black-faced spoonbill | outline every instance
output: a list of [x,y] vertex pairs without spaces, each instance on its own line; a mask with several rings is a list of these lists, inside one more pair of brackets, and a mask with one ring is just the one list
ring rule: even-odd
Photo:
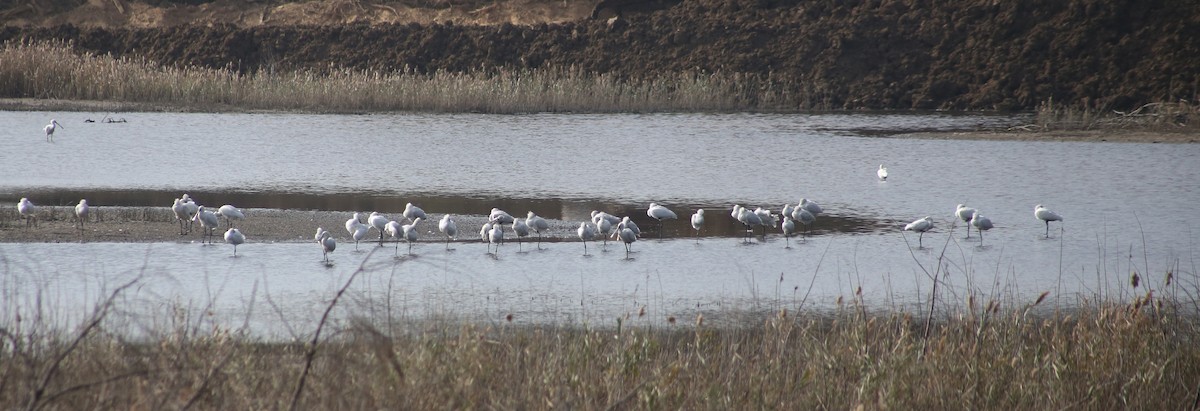
[[390,220],[385,216],[377,212],[372,212],[368,218],[368,224],[380,232],[379,244],[382,248],[383,245],[385,230]]
[[403,225],[401,228],[404,239],[408,246],[408,254],[412,256],[412,244],[418,241],[418,232],[415,227],[422,221],[422,217],[418,217],[413,220],[412,224]]
[[174,199],[171,209],[180,226],[180,236],[185,235],[185,227],[190,227],[189,220],[194,217],[189,217],[188,208],[182,198]]
[[360,213],[355,212],[353,217],[347,220],[344,225],[348,233],[353,234],[356,227],[362,223],[360,219],[361,217]]
[[583,242],[584,250],[584,256],[588,255],[587,246],[587,241],[593,240],[596,234],[595,229],[591,225],[586,222],[581,222],[580,226],[577,230],[577,234],[579,239]]
[[525,222],[527,226],[538,234],[538,250],[540,247],[543,232],[548,230],[549,226],[547,221],[533,212],[529,210]]
[[233,254],[236,258],[236,250],[237,246],[245,242],[246,238],[237,228],[231,228],[224,233],[224,238],[226,242],[234,246],[234,250]]
[[795,222],[790,216],[785,215],[781,224],[781,228],[785,237],[785,248],[790,248],[790,236],[796,231],[796,227]]
[[1035,217],[1045,222],[1046,228],[1046,238],[1049,238],[1048,234],[1049,230],[1049,222],[1054,221],[1063,221],[1062,217],[1056,213],[1044,207],[1040,204],[1035,206],[1034,213]]
[[610,220],[601,215],[595,219],[594,222],[597,228],[597,232],[602,240],[602,251],[606,251],[607,240],[609,237],[610,232],[612,232],[614,225]]
[[418,218],[425,219],[427,218],[426,214],[423,209],[416,206],[411,203],[407,203],[405,209],[403,213],[404,216],[411,221],[414,221]]
[[44,130],[47,142],[53,142],[53,135],[57,127],[62,127],[56,120],[52,119],[49,125],[44,126]]
[[496,245],[496,251],[494,255],[498,255],[499,247],[504,241],[504,232],[502,227],[503,225],[497,221],[496,223],[492,224],[489,230],[488,229],[489,252],[491,251],[491,245],[494,244]]
[[888,176],[888,171],[886,167],[883,166],[885,165],[880,164],[878,169],[877,172],[877,177],[882,181],[886,181],[886,180]]
[[699,242],[699,235],[702,228],[704,224],[704,209],[697,209],[695,213],[691,217],[691,227],[695,230],[696,234],[696,241]]
[[519,251],[523,250],[522,249],[522,238],[528,236],[530,232],[528,225],[523,220],[519,219],[514,219],[511,225],[511,227],[516,236],[518,240],[519,246]]
[[398,255],[398,248],[399,240],[404,234],[402,226],[398,222],[394,221],[390,221],[385,224],[385,230],[388,235],[396,240],[396,250],[395,255]]
[[798,206],[808,211],[815,216],[820,215],[823,211],[820,205],[815,202],[811,201],[806,198],[802,198]]
[[620,229],[619,235],[621,240],[625,243],[626,255],[627,259],[631,250],[631,246],[637,239],[637,234],[634,233],[634,231],[627,227]]
[[971,225],[969,224],[976,211],[974,208],[967,207],[962,204],[958,204],[956,208],[955,214],[957,218],[961,220],[965,223],[967,223],[967,234],[965,238],[969,238],[970,229]]
[[21,198],[17,206],[19,214],[25,219],[26,228],[32,227],[36,227],[37,225],[36,206],[31,201],[26,198]]
[[88,217],[90,211],[89,206],[86,199],[81,199],[79,203],[75,207],[75,215],[79,222],[79,228],[82,236],[84,229],[84,225]]
[[331,234],[324,230],[318,229],[319,231],[317,242],[321,245],[323,252],[323,257],[325,262],[328,263],[329,259],[328,255],[336,249],[336,241]]
[[663,220],[672,220],[677,219],[677,215],[671,210],[665,207],[652,202],[647,211],[648,216],[658,221],[659,225],[659,237],[661,240],[663,233]]
[[370,226],[360,223],[354,227],[354,229],[351,234],[351,238],[355,241],[356,247],[356,251],[358,250],[358,246],[360,241],[366,237],[369,232]]
[[233,220],[243,220],[245,217],[244,213],[239,209],[231,205],[227,204],[219,208],[216,214],[225,218],[228,226],[233,227]]
[[925,217],[914,221],[908,224],[904,228],[905,231],[916,231],[920,233],[919,240],[919,249],[923,247],[923,233],[933,228],[933,222],[930,216]]
[[815,222],[816,217],[806,209],[798,206],[793,209],[791,214],[792,220],[800,222],[804,226],[805,240],[806,241],[810,225]]
[[450,214],[445,214],[439,222],[438,227],[439,231],[446,236],[446,248],[449,249],[449,244],[452,238],[457,235],[457,226]]
[[489,216],[489,220],[498,222],[501,224],[513,224],[514,218],[510,214],[498,208],[493,208]]
[[203,233],[202,244],[206,239],[209,244],[215,235],[215,231],[219,226],[219,217],[214,213],[209,211],[200,205],[194,219],[199,221],[202,227]]
[[983,232],[989,230],[993,228],[993,224],[990,219],[984,216],[977,210],[973,216],[971,220],[970,225],[975,227],[980,237],[980,247],[984,246],[983,245]]

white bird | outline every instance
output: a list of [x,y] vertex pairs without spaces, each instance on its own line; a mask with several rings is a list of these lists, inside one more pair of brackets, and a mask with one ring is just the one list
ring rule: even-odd
[[314,238],[315,242],[320,243],[327,234],[328,236],[328,231],[322,228],[323,227],[318,227],[314,236]]
[[652,202],[646,212],[648,216],[658,221],[660,226],[659,229],[659,237],[661,240],[663,233],[663,220],[672,220],[677,219],[677,215],[671,210],[665,207]]
[[446,248],[449,249],[449,244],[452,238],[457,235],[457,226],[450,214],[445,214],[439,222],[438,227],[439,231],[443,233],[446,237]]
[[697,209],[695,213],[691,217],[691,224],[692,228],[696,231],[696,241],[699,242],[699,235],[702,228],[704,224],[704,209]]
[[243,212],[239,209],[231,205],[227,204],[220,207],[216,213],[216,214],[225,218],[228,226],[233,227],[233,220],[243,220],[245,217]]
[[425,219],[427,218],[426,214],[423,209],[413,205],[412,203],[407,203],[405,209],[403,213],[404,216],[411,221],[414,221],[418,218]]
[[358,250],[358,246],[360,241],[369,233],[370,227],[369,225],[364,224],[360,224],[356,225],[351,233],[351,237],[355,242],[356,246],[356,250]]
[[530,232],[528,225],[521,219],[514,219],[511,225],[512,230],[516,234],[519,244],[519,251],[520,251],[522,242],[521,241],[522,238],[528,236]]
[[794,211],[795,211],[795,207],[789,204],[784,204],[781,209],[781,211],[780,215],[784,217],[788,217],[792,216]]
[[[489,220],[482,225],[480,232],[481,242],[485,243],[489,243],[489,238],[490,232],[493,227],[495,223]],[[490,247],[489,250],[490,253]]]
[[916,231],[920,233],[919,240],[919,248],[923,247],[922,241],[924,232],[928,231],[933,228],[933,222],[930,216],[925,217],[914,221],[908,224],[904,228],[905,231]]
[[89,206],[86,199],[81,199],[79,203],[75,207],[75,215],[79,222],[79,227],[82,235],[84,229],[84,225],[88,217],[89,213]]
[[970,225],[975,227],[980,237],[980,246],[983,247],[983,232],[989,230],[993,228],[993,224],[990,219],[984,216],[977,210],[973,216]]
[[384,232],[385,230],[388,235],[396,240],[396,255],[398,255],[398,248],[399,240],[403,234],[403,228],[398,222],[394,221],[388,221],[385,226]]
[[401,228],[402,230],[403,237],[408,246],[408,251],[409,255],[412,255],[412,243],[417,242],[418,238],[418,232],[415,227],[419,223],[422,221],[422,217],[418,217],[413,220],[412,224],[403,225]]
[[329,261],[328,254],[333,252],[336,248],[336,240],[331,234],[324,230],[319,229],[320,237],[316,240],[321,246],[323,250],[324,261],[328,263]]
[[184,193],[181,197],[181,201],[183,202],[187,223],[187,230],[190,234],[192,227],[192,221],[197,213],[199,208],[198,204],[193,201],[188,194]]
[[598,225],[598,220],[603,219],[607,221],[612,225],[618,224],[622,219],[611,214],[597,210],[592,210],[591,215],[592,221]]
[[608,219],[602,216],[594,221],[597,228],[597,234],[601,237],[602,241],[602,247],[606,248],[601,251],[606,251],[607,240],[609,237],[609,233],[612,232],[614,226],[612,222]]
[[44,127],[45,137],[46,135],[46,141],[53,142],[53,135],[57,127],[62,127],[56,120],[52,119],[50,123]]
[[626,259],[631,251],[631,244],[637,240],[637,234],[634,233],[634,231],[627,227],[621,229],[619,234],[621,240],[625,243],[626,253]]
[[584,256],[588,255],[587,248],[587,241],[593,240],[596,234],[595,229],[589,223],[585,222],[581,222],[580,226],[577,230],[577,234],[579,239],[583,242],[584,248]]
[[236,228],[231,228],[224,233],[224,238],[226,242],[234,246],[234,256],[236,256],[236,247],[241,244],[245,243],[246,237]]
[[542,238],[542,233],[550,228],[547,221],[533,212],[529,211],[526,218],[525,223],[527,226],[538,234],[538,247],[540,250],[540,245]]
[[385,216],[377,212],[372,212],[367,219],[369,225],[377,230],[380,234],[379,239],[379,243],[382,248],[383,245],[385,230],[390,220]]
[[754,211],[754,214],[759,217],[760,222],[763,229],[763,236],[765,240],[766,228],[769,227],[774,227],[777,223],[777,218],[768,210],[761,207],[757,207]]
[[496,254],[498,254],[499,246],[503,243],[504,239],[504,232],[501,224],[497,223],[492,225],[488,231],[489,251],[492,243],[496,245]]
[[795,207],[791,214],[791,218],[795,221],[800,222],[804,227],[805,235],[807,236],[809,226],[815,222],[815,216],[807,210],[802,207]]
[[626,228],[631,230],[636,236],[640,236],[641,234],[640,228],[627,216],[622,218],[621,222],[615,226],[617,233],[614,233],[614,235],[619,234],[619,232]]
[[180,236],[185,235],[185,226],[189,225],[185,222],[191,220],[187,212],[188,208],[182,198],[175,199],[171,208],[172,211],[180,225]]
[[21,198],[17,206],[19,214],[25,219],[26,224],[26,228],[37,226],[36,206],[26,198]]
[[[739,205],[737,209],[738,214],[736,219],[744,225],[749,236],[752,236],[754,227],[762,224],[761,218],[755,213]],[[749,241],[748,236],[743,238],[745,243]]]
[[513,224],[514,218],[510,214],[498,208],[493,208],[489,216],[489,220],[496,221],[502,224]]
[[785,248],[790,248],[790,236],[795,232],[796,228],[795,221],[789,216],[785,215],[782,222],[781,227],[785,237]]
[[361,217],[360,213],[356,212],[351,218],[346,221],[344,226],[348,233],[353,234],[357,226],[361,225],[362,223],[360,219]]
[[808,211],[815,216],[820,215],[823,211],[821,207],[816,203],[807,199],[808,198],[802,198],[798,206]]
[[1035,217],[1045,222],[1046,228],[1046,238],[1048,238],[1049,226],[1049,222],[1054,221],[1063,221],[1062,217],[1056,213],[1044,207],[1040,204],[1035,206],[1034,213]]
[[877,173],[878,178],[882,181],[886,181],[888,174],[887,168],[880,164]]
[[203,206],[199,206],[196,215],[192,218],[199,221],[204,232],[202,242],[202,244],[206,238],[210,244],[215,235],[215,231],[219,226],[219,219],[216,214],[207,210]]
[[956,208],[955,214],[957,218],[961,220],[965,223],[967,223],[967,234],[965,238],[969,238],[970,228],[970,221],[976,212],[974,208],[967,207],[962,204],[958,204]]

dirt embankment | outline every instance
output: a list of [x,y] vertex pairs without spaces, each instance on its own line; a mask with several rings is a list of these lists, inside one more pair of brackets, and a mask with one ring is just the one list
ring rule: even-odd
[[[1175,0],[961,1],[903,0],[849,1],[697,0],[657,3],[647,11],[627,12],[615,20],[589,18],[595,1],[517,0],[473,4],[450,1],[265,3],[247,2],[239,13],[213,10],[224,2],[191,1],[193,11],[209,6],[209,14],[156,19],[114,18],[107,24],[54,25],[71,19],[9,17],[0,33],[0,39],[69,39],[81,51],[143,57],[163,64],[231,68],[241,71],[308,69],[454,71],[568,67],[635,78],[682,72],[742,73],[770,78],[811,108],[888,109],[1030,109],[1048,99],[1081,107],[1126,109],[1154,101],[1197,100],[1200,91],[1200,2]],[[147,6],[136,1],[87,1],[92,16],[122,4],[125,16]],[[179,20],[199,23],[174,26]]]

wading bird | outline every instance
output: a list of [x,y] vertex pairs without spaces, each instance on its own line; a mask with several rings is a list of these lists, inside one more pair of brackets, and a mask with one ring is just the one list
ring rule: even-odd
[[589,223],[585,222],[581,222],[580,226],[577,230],[577,234],[579,239],[583,242],[584,250],[584,256],[588,255],[587,246],[587,241],[593,240],[596,234],[595,230]]
[[174,199],[171,209],[180,226],[180,236],[185,235],[185,227],[190,227],[189,218],[186,205],[182,198]]
[[522,251],[522,238],[528,236],[530,232],[528,225],[522,220],[518,219],[514,219],[511,225],[512,230],[516,235],[519,245],[519,251]]
[[234,250],[233,254],[236,258],[236,250],[237,246],[245,242],[246,238],[237,228],[231,228],[224,233],[224,238],[226,242],[234,246]]
[[795,232],[796,228],[795,221],[789,216],[784,216],[781,228],[785,237],[785,248],[790,248],[790,236]]
[[199,206],[196,214],[193,220],[198,220],[202,227],[203,233],[202,243],[207,239],[210,244],[212,241],[212,237],[215,237],[215,231],[219,226],[219,219],[216,214],[207,210],[203,206]]
[[965,223],[967,223],[967,234],[965,238],[969,238],[970,228],[971,227],[969,223],[976,212],[974,208],[967,207],[962,204],[958,204],[956,208],[955,214],[957,218],[961,220]]
[[352,218],[351,218],[346,221],[344,226],[348,233],[353,234],[355,230],[358,226],[362,224],[360,214],[360,213],[355,212]]
[[612,232],[614,225],[609,219],[601,215],[594,220],[597,230],[598,235],[602,238],[602,251],[606,251],[607,240],[609,237],[610,232]]
[[529,210],[525,222],[527,226],[538,234],[538,250],[540,247],[543,232],[548,230],[549,226],[548,222],[543,218],[537,215],[533,212]]
[[19,213],[25,221],[26,225],[26,228],[37,227],[36,206],[26,198],[21,198],[17,206]]
[[489,220],[496,221],[502,224],[513,224],[514,218],[510,214],[498,208],[493,208],[489,216]]
[[394,221],[388,221],[385,226],[385,230],[389,236],[396,240],[396,248],[395,255],[398,255],[398,249],[399,239],[404,235],[402,226],[398,222]]
[[368,218],[368,224],[379,232],[379,244],[382,248],[383,245],[385,230],[390,220],[385,216],[377,212],[372,212]]
[[971,220],[970,225],[975,227],[980,237],[980,247],[984,246],[983,245],[983,232],[989,230],[993,228],[993,224],[990,219],[984,216],[977,210],[973,216]]
[[439,222],[438,227],[439,231],[446,236],[446,248],[449,249],[449,244],[452,238],[457,235],[457,225],[452,219],[450,214],[445,214]]
[[933,222],[930,216],[925,217],[914,221],[908,224],[904,228],[905,231],[916,231],[920,233],[919,240],[919,249],[923,247],[923,233],[933,228]]
[[79,222],[79,228],[82,236],[84,229],[84,225],[88,217],[90,211],[89,206],[86,199],[81,199],[79,203],[75,207],[75,215]]
[[317,242],[321,245],[323,252],[323,257],[325,262],[328,263],[329,259],[328,255],[336,249],[336,241],[332,235],[326,231],[319,228],[319,235]]
[[53,135],[56,129],[61,126],[56,120],[52,119],[48,125],[44,126],[44,130],[47,142],[53,142]]
[[792,212],[791,216],[793,220],[801,223],[804,226],[805,242],[809,231],[809,226],[815,222],[815,216],[807,210],[801,207],[795,207]]
[[1035,206],[1034,213],[1035,217],[1045,222],[1046,230],[1045,238],[1049,238],[1048,234],[1049,230],[1049,222],[1054,221],[1063,221],[1062,217],[1056,213],[1044,207],[1040,204]]
[[699,242],[699,235],[702,228],[704,224],[704,209],[697,209],[695,213],[691,217],[691,224],[692,228],[696,231],[696,241]]
[[658,221],[659,225],[659,237],[661,240],[663,233],[663,220],[672,220],[677,219],[677,215],[672,211],[665,207],[652,202],[646,212],[648,216]]
[[492,227],[488,230],[489,252],[491,251],[491,244],[496,244],[496,250],[494,255],[498,255],[499,247],[504,241],[504,232],[502,228],[502,223],[497,222],[491,226]]
[[412,203],[407,203],[405,209],[403,213],[404,216],[411,221],[414,221],[418,218],[425,219],[427,218],[426,214],[423,209],[413,205]]
[[886,167],[883,166],[885,165],[880,164],[878,169],[877,172],[877,177],[882,181],[886,181],[888,176],[888,171]]
[[412,244],[418,241],[418,232],[415,227],[422,221],[422,217],[418,217],[413,220],[412,224],[403,225],[401,228],[404,239],[408,246],[408,254],[412,256]]
[[219,208],[216,214],[225,218],[228,226],[233,228],[233,220],[243,220],[245,217],[243,212],[239,209],[231,205],[227,204]]
[[634,231],[627,227],[621,229],[619,234],[621,239],[625,244],[626,254],[626,258],[628,258],[631,251],[631,246],[637,239],[637,234],[634,233]]
[[369,232],[370,226],[361,223],[354,227],[354,231],[351,232],[351,236],[355,243],[357,252],[358,246],[360,241],[366,237]]
[[824,210],[816,203],[807,199],[808,198],[802,198],[798,206],[810,212],[814,217],[820,215]]

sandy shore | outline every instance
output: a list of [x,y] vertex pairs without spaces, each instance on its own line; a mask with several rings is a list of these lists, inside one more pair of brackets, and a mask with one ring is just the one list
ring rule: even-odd
[[[54,242],[129,242],[143,243],[164,242],[203,242],[201,225],[195,224],[190,234],[180,235],[180,226],[166,207],[92,207],[93,212],[81,233],[69,207],[39,207],[38,214],[40,218],[36,228],[27,228],[12,205],[4,205],[0,218],[0,242],[15,243]],[[243,209],[247,219],[235,224],[247,237],[249,242],[303,242],[312,241],[317,228],[321,227],[333,233],[340,245],[351,244],[352,240],[344,227],[345,222],[354,215],[350,212],[310,211],[267,209]],[[453,215],[459,230],[456,242],[479,242],[479,230],[488,217],[481,215]],[[543,234],[543,241],[577,241],[575,233],[579,223],[548,219],[550,230]],[[421,242],[446,241],[437,226],[442,214],[429,214],[430,219],[418,224]],[[226,224],[223,220],[213,241],[222,242]],[[364,242],[371,240],[378,242],[378,232],[372,229]],[[386,215],[391,219],[401,220],[399,213]],[[506,228],[506,236],[513,237],[511,229]],[[525,239],[536,241],[536,233]],[[361,217],[365,224],[366,213]]]

